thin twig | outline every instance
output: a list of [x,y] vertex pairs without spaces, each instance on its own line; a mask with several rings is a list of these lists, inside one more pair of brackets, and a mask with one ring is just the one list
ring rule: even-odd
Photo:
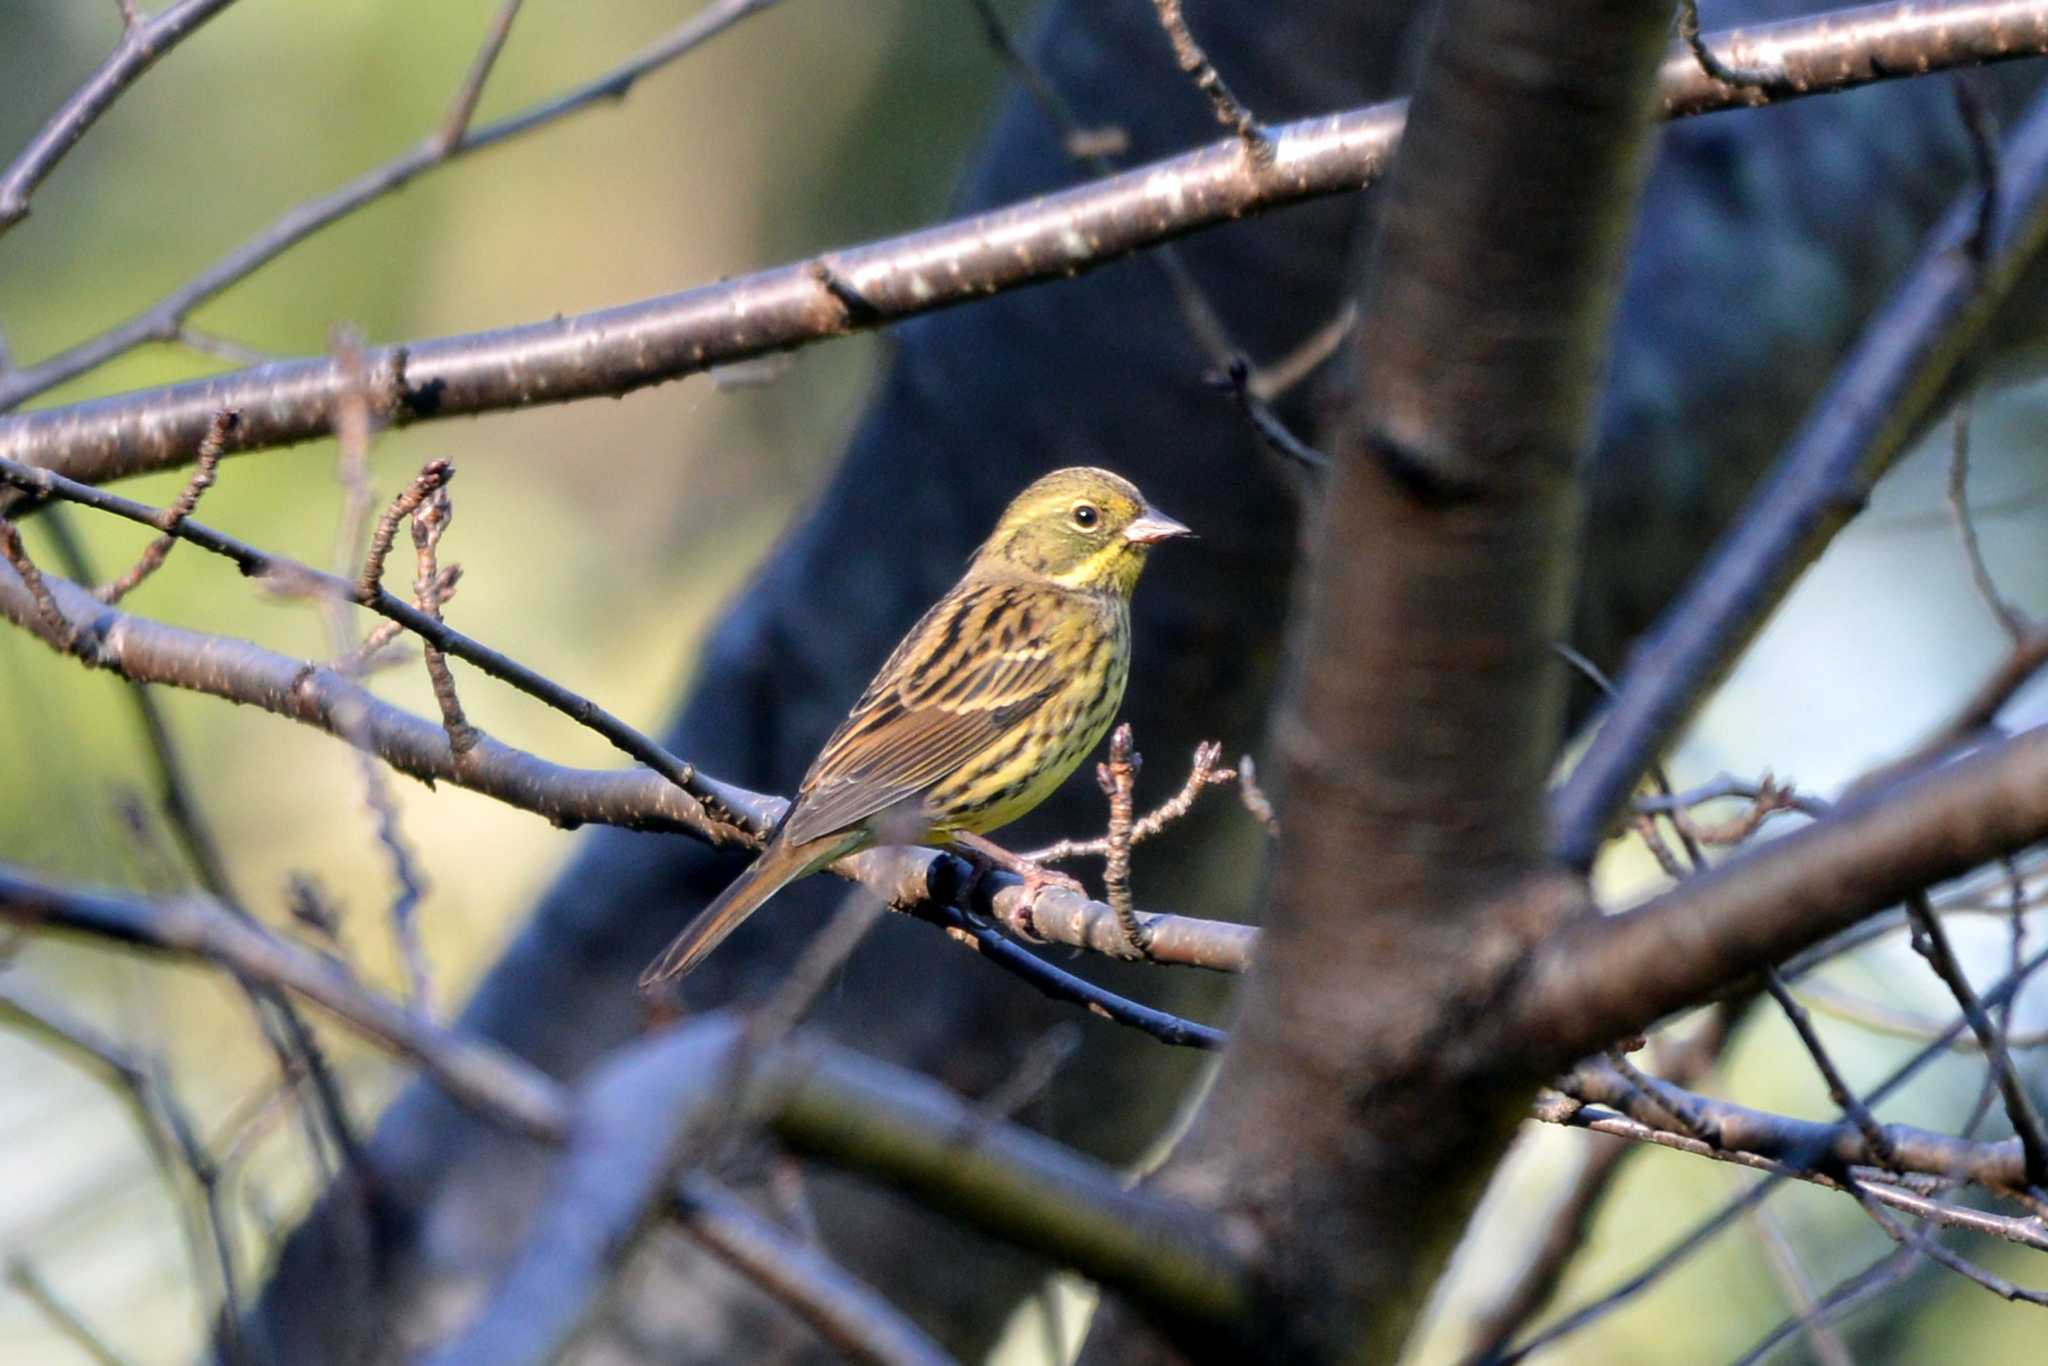
[[[146,343],[176,340],[188,315],[304,240],[432,170],[603,103],[623,100],[638,80],[680,58],[777,0],[712,0],[668,34],[596,78],[479,128],[467,125],[459,142],[443,148],[438,129],[415,147],[325,195],[290,207],[270,224],[136,316],[46,360],[0,380],[0,411],[5,411],[49,389],[88,372]],[[205,7],[216,10],[230,0],[204,0]],[[195,8],[198,0],[188,0],[183,9]],[[0,210],[0,232],[5,228],[4,210]]]
[[[1188,777],[1180,791],[1131,825],[1128,841],[1132,846],[1152,838],[1186,815],[1199,795],[1209,787],[1227,785],[1239,777],[1237,770],[1218,766],[1221,750],[1219,742],[1201,742],[1196,748]],[[1110,839],[1105,836],[1086,840],[1062,840],[1044,848],[1019,854],[1019,858],[1036,864],[1051,864],[1079,857],[1106,857],[1111,851]]]
[[1224,389],[1238,405],[1255,432],[1270,449],[1304,469],[1318,473],[1326,472],[1329,467],[1328,457],[1298,437],[1254,391],[1250,360],[1240,355],[1230,359],[1221,375],[1211,376],[1212,387]]
[[2037,1188],[2048,1187],[2048,1133],[2019,1072],[1955,954],[1941,921],[1933,912],[1923,891],[1906,897],[1906,909],[1914,928],[1913,945],[1925,958],[1956,999],[1969,1026],[1984,1047],[1988,1065],[1998,1077],[2006,1111],[2026,1158],[2026,1184]]
[[455,472],[453,463],[444,458],[437,458],[424,465],[417,476],[390,501],[374,527],[361,572],[356,578],[356,600],[360,602],[374,596],[381,586],[385,563],[400,524],[417,510],[423,502],[451,481]]
[[[425,894],[425,884],[404,835],[397,804],[367,741],[360,704],[346,703],[335,712],[337,728],[355,751],[364,798],[379,843],[386,852],[396,886],[387,912],[414,1008],[424,1013],[431,1011],[432,977],[418,929],[417,909]],[[343,506],[334,554],[334,577],[347,579],[355,568],[372,499],[368,468],[373,423],[372,376],[358,336],[350,329],[338,329],[335,338],[336,364],[347,380],[337,400],[333,425],[337,440],[337,477],[343,489]],[[329,629],[331,653],[343,656],[355,648],[354,596],[330,595],[321,598]],[[451,757],[460,764],[469,751],[455,752],[450,730]]]
[[177,529],[194,511],[200,499],[214,482],[226,439],[240,418],[233,410],[224,409],[215,418],[197,452],[194,472],[174,502],[165,512],[165,531],[147,546],[135,564],[114,581],[95,590],[95,596],[104,603],[116,604],[164,563],[177,539]]
[[[1657,814],[1685,812],[1718,800],[1742,800],[1754,806],[1763,805],[1771,808],[1767,815],[1779,810],[1793,811],[1817,819],[1832,809],[1831,803],[1797,791],[1793,783],[1779,784],[1767,771],[1757,782],[1751,782],[1725,775],[1694,788],[1667,794],[1647,793],[1633,799],[1632,809],[1639,814]],[[1722,828],[1696,824],[1692,827],[1696,835]]]
[[1104,1019],[1141,1030],[1166,1044],[1220,1051],[1227,1039],[1222,1031],[1128,1000],[1039,958],[991,925],[952,906],[926,903],[905,908],[918,917],[940,925],[954,940],[976,951],[1004,970],[1019,977],[1049,999],[1078,1005]]
[[8,1283],[41,1312],[57,1331],[99,1366],[135,1366],[132,1362],[100,1335],[80,1312],[67,1303],[45,1279],[26,1256],[17,1255],[9,1259],[6,1276]]
[[1130,883],[1133,812],[1133,788],[1143,758],[1134,751],[1131,725],[1125,721],[1112,732],[1108,760],[1097,767],[1098,784],[1108,800],[1109,809],[1104,871],[1105,898],[1117,917],[1127,947],[1134,957],[1146,958],[1149,936],[1136,915]]
[[[392,658],[382,653],[406,631],[404,624],[395,620],[387,619],[378,623],[355,649],[330,661],[329,666],[341,672],[360,676],[393,662]],[[462,578],[462,566],[458,563],[450,563],[439,568],[434,590],[435,599],[444,607],[455,596]]]
[[1823,1366],[1854,1366],[1854,1360],[1840,1336],[1818,1311],[1819,1300],[1813,1280],[1774,1212],[1762,1205],[1749,1210],[1749,1221],[1756,1231],[1774,1275],[1792,1303],[1802,1325],[1815,1358]]
[[1796,576],[1865,497],[1871,482],[1896,458],[1917,421],[1925,418],[1976,337],[2048,238],[2048,97],[2040,97],[2007,142],[2005,169],[2009,181],[1996,226],[1993,267],[1980,272],[1956,250],[1973,233],[1982,206],[1979,193],[1962,195],[1929,234],[1918,262],[1869,324],[1802,428],[1726,534],[1632,657],[1621,693],[1552,802],[1553,852],[1570,867],[1588,868],[1615,815],[1626,806],[1644,770],[1686,718],[1721,667],[1750,638]]
[[[417,555],[415,585],[416,600],[423,613],[438,622],[442,617],[442,606],[438,590],[441,577],[437,561],[437,546],[452,517],[452,501],[445,484],[435,490],[412,516],[411,533]],[[423,646],[424,662],[453,754],[458,762],[473,751],[482,733],[466,719],[451,670],[443,653],[429,642]]]
[[[1942,1033],[1942,1026],[1930,1018],[1851,995],[1820,980],[1810,980],[1800,985],[1799,994],[1817,1011],[1848,1023],[1888,1036],[1924,1042]],[[2048,1029],[2007,1034],[2005,1044],[2008,1049],[2028,1049],[2048,1046]],[[1951,1048],[1958,1052],[1982,1052],[1983,1044],[1973,1034],[1951,1039]]]
[[[220,1296],[223,1347],[230,1363],[247,1360],[239,1334],[241,1307],[240,1283],[230,1224],[222,1204],[218,1166],[156,1063],[136,1056],[54,1002],[34,997],[18,987],[0,987],[0,1015],[68,1052],[124,1099],[145,1141],[169,1181],[182,1171],[199,1197],[205,1232],[192,1234],[195,1278],[202,1287],[210,1280]],[[201,1303],[202,1323],[211,1315],[213,1306]],[[212,1276],[204,1274],[211,1248]]]
[[279,354],[258,349],[219,334],[182,324],[177,329],[171,340],[197,353],[229,361],[240,366],[267,364],[280,359]]
[[975,1132],[961,1136],[961,1142],[970,1144],[977,1140],[980,1129],[990,1122],[1010,1120],[1043,1094],[1081,1045],[1081,1030],[1071,1020],[1061,1020],[1050,1026],[1024,1049],[1021,1062],[996,1086],[983,1096],[976,1107]]
[[[1269,130],[1280,151],[1272,168],[1251,167],[1236,140],[1142,166],[1109,179],[893,239],[833,252],[831,258],[881,312],[877,326],[1099,266],[1188,233],[1319,196],[1354,195],[1390,163],[1406,106],[1392,102],[1308,119]],[[379,359],[405,370],[408,395],[432,401],[406,405],[393,419],[407,423],[532,404],[541,378],[550,402],[605,395],[842,335],[845,318],[789,306],[793,289],[816,292],[808,262],[742,276],[676,296],[469,337],[422,341],[386,351]],[[1754,30],[1781,57],[1801,96],[1854,88],[1905,73],[2012,59],[2048,51],[2048,34],[2031,27],[2034,0],[1952,0],[1922,7],[1877,6],[1789,21]],[[166,390],[142,391],[77,407],[56,407],[0,419],[0,457],[55,465],[68,475],[96,481],[186,459],[203,423],[194,410],[168,410]],[[297,240],[437,163],[418,149],[355,183],[291,212],[270,230],[141,315],[37,366],[0,378],[1,411],[137,346],[173,335],[179,318]],[[245,409],[241,450],[288,444],[322,433],[334,377],[325,361],[301,360],[202,382],[209,410],[228,403]],[[1741,106],[1755,99],[1707,80],[1689,56],[1659,73],[1664,114],[1676,118]],[[556,117],[561,105],[602,99],[649,68],[636,62],[555,102],[471,132],[459,150],[468,152]],[[691,19],[693,42],[761,6],[762,0],[721,0]],[[649,56],[673,56],[681,34]]]
[[1068,102],[1013,39],[1006,24],[991,0],[970,0],[992,48],[1029,92],[1033,100],[1060,131],[1062,147],[1070,157],[1102,175],[1113,169],[1110,160],[1128,147],[1128,133],[1120,127],[1084,127]]
[[460,144],[468,129],[484,86],[505,43],[523,0],[504,0],[440,128],[428,145],[440,155],[445,156]]
[[1279,820],[1273,803],[1258,782],[1253,758],[1248,754],[1241,757],[1237,770],[1240,796],[1246,809],[1266,830],[1269,836],[1277,838],[1279,834]]
[[1356,331],[1359,315],[1357,299],[1347,298],[1327,322],[1312,332],[1287,353],[1255,369],[1247,384],[1250,397],[1270,404],[1292,390],[1334,355],[1340,346]]
[[135,12],[131,0],[119,0],[123,21],[122,35],[111,54],[44,124],[17,157],[0,172],[0,236],[28,215],[30,197],[38,186],[102,115],[161,57],[228,6],[234,0],[182,0],[145,21]]
[[814,1246],[792,1236],[754,1212],[733,1195],[703,1177],[691,1177],[679,1183],[669,1209],[690,1237],[810,1326],[833,1351],[848,1360],[875,1366],[945,1366],[953,1360],[904,1314]]
[[1847,1084],[1820,1037],[1809,1014],[1793,995],[1776,969],[1772,967],[1765,970],[1764,981],[1766,989],[1791,1023],[1823,1078],[1831,1099],[1849,1118],[1862,1134],[1878,1166],[1897,1168],[1898,1158],[1886,1130]]
[[[354,579],[324,574],[296,560],[266,552],[190,519],[176,529],[178,537],[232,561],[243,574],[276,586],[310,594],[348,597],[439,648],[540,701],[590,729],[682,790],[692,801],[717,808],[718,794],[701,781],[694,769],[648,737],[583,696],[459,632],[454,631],[385,591],[368,600],[352,597],[359,589]],[[42,497],[55,498],[161,528],[162,515],[151,507],[38,468],[0,460],[0,481]]]
[[1947,500],[1976,592],[2015,647],[2023,646],[2034,632],[2026,617],[1999,590],[1987,563],[1967,501],[1967,484],[1970,456],[1971,401],[1967,396],[1958,402],[1952,422],[1952,441],[1947,483]]
[[1920,1260],[1911,1248],[1896,1248],[1877,1262],[1839,1283],[1819,1299],[1809,1311],[1803,1311],[1784,1320],[1730,1366],[1757,1366],[1773,1354],[1778,1346],[1796,1332],[1809,1331],[1816,1325],[1827,1323],[1892,1287],[1912,1274]]
[[1154,6],[1180,69],[1192,79],[1197,89],[1209,103],[1218,122],[1235,133],[1248,156],[1257,164],[1270,164],[1275,157],[1275,147],[1248,108],[1235,96],[1189,30],[1182,12],[1182,0],[1154,0]]
[[0,553],[20,577],[30,592],[39,615],[68,654],[77,653],[82,636],[57,605],[48,585],[29,554],[16,526],[12,521],[0,515]]
[[1706,74],[1713,79],[1731,87],[1755,91],[1763,97],[1785,93],[1786,82],[1782,73],[1771,69],[1734,64],[1720,57],[1703,41],[1697,0],[1680,0],[1678,15],[1678,30],[1681,38]]

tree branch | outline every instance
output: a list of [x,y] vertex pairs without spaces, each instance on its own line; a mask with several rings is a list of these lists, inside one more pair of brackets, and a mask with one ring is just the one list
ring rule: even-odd
[[1983,196],[1977,190],[1964,194],[1931,234],[1918,264],[1871,323],[1767,481],[1631,658],[1616,700],[1555,800],[1553,848],[1572,867],[1586,868],[1647,767],[1814,556],[1864,504],[1871,486],[1933,410],[1968,351],[2048,238],[2048,95],[2038,98],[2003,150],[2003,201],[1990,236],[1991,257],[1981,265],[1963,248],[1977,231]]
[[[640,303],[495,331],[372,349],[366,358],[378,381],[379,419],[395,425],[625,392],[733,362],[871,328],[1040,281],[1068,277],[1187,233],[1316,197],[1356,191],[1384,171],[1405,121],[1406,103],[1393,102],[1268,128],[1272,160],[1248,158],[1235,138],[1009,208]],[[0,419],[0,457],[40,464],[93,484],[186,461],[214,411],[233,406],[245,414],[230,450],[245,451],[290,444],[326,433],[342,377],[331,359],[290,360],[209,379]],[[1941,69],[2048,52],[2048,5],[2038,0],[1959,2],[1937,6],[1884,5],[1759,28],[1749,37],[1782,53],[1790,85],[1801,95],[1855,88],[1899,71]],[[0,375],[0,411],[172,327],[180,312],[161,306],[78,356]],[[1758,96],[1707,80],[1687,52],[1665,63],[1659,87],[1672,117],[1754,104]],[[271,235],[294,240],[432,163],[426,150],[293,215]],[[247,273],[225,261],[184,292],[189,307]],[[520,116],[471,135],[464,148],[525,130]],[[833,284],[863,301],[850,311]],[[1738,35],[1714,35],[1716,45],[1734,44]]]
[[[14,597],[20,581],[0,578],[0,612],[33,629],[24,613],[34,607],[45,640],[70,652],[63,639],[86,632],[98,637],[94,662],[133,680],[195,689],[319,727],[373,752],[410,776],[472,788],[566,826],[596,823],[643,829],[682,830],[715,845],[756,842],[780,820],[784,800],[712,780],[606,710],[370,583],[349,581],[254,547],[202,524],[45,471],[0,460],[0,482],[105,511],[164,531],[232,561],[246,576],[367,606],[429,643],[565,713],[654,770],[654,774],[569,769],[485,738],[458,757],[443,730],[439,746],[422,738],[427,723],[374,698],[343,671],[293,661],[244,642],[205,635],[78,603],[67,613],[52,595],[47,616],[33,593],[25,604]],[[996,871],[976,884],[977,907],[1010,923],[1025,923],[1042,939],[1122,957],[1114,912],[1104,904],[1049,885],[1027,906],[1020,878]],[[1158,940],[1152,961],[1242,972],[1258,936],[1251,926],[1140,912]],[[1089,986],[1083,1004],[1175,1034],[1177,1042],[1216,1035],[1157,1012],[1130,1014],[1123,999]],[[870,888],[902,910],[905,887],[938,881],[933,850],[916,850],[917,869],[895,865]],[[1076,999],[1073,979],[1046,964],[1036,983],[1060,999]],[[358,705],[377,722],[356,731],[337,729],[336,715]]]
[[[1577,1068],[1563,1083],[1564,1092],[1582,1103],[1606,1105],[1655,1128],[1669,1128],[1657,1120],[1657,1110],[1685,1109],[1704,1116],[1717,1141],[1706,1146],[1779,1161],[1802,1171],[1836,1176],[1852,1167],[1876,1169],[1864,1176],[1871,1183],[1906,1174],[1958,1179],[2001,1191],[2026,1185],[2026,1161],[2018,1141],[1983,1142],[1957,1138],[1907,1125],[1881,1124],[1883,1152],[1863,1127],[1849,1118],[1830,1123],[1796,1119],[1693,1093],[1649,1077],[1646,1085],[1626,1078],[1609,1064],[1596,1059]],[[2030,1242],[2048,1250],[2048,1230],[2037,1230]]]
[[673,1214],[692,1238],[810,1325],[829,1346],[851,1361],[872,1366],[946,1366],[954,1360],[894,1306],[814,1247],[783,1230],[707,1179],[698,1178],[681,1181],[670,1203]]
[[[1204,1216],[1189,1206],[1128,1190],[1120,1173],[982,1112],[922,1077],[827,1044],[797,1038],[748,1050],[740,1092],[726,1089],[744,1024],[727,1016],[708,1016],[621,1050],[575,1099],[541,1072],[491,1045],[465,1037],[366,989],[338,964],[286,942],[202,899],[159,901],[53,886],[0,864],[0,922],[72,932],[209,962],[302,995],[414,1062],[456,1101],[513,1131],[570,1149],[553,1217],[542,1217],[525,1261],[502,1283],[497,1303],[522,1327],[510,1339],[489,1310],[448,1354],[454,1360],[514,1361],[572,1332],[624,1237],[660,1211],[673,1177],[668,1156],[702,1123],[716,1121],[728,1110],[754,1116],[792,1150],[871,1175],[993,1236],[1060,1261],[1164,1313],[1205,1323],[1242,1323],[1251,1295],[1241,1263]],[[481,1340],[529,1344],[504,1355],[465,1356],[464,1344]]]
[[2048,728],[2037,728],[1929,772],[1853,797],[1813,824],[1759,846],[1626,913],[1565,925],[1537,949],[1512,1007],[1527,1037],[1577,1056],[1625,1037],[1919,890],[2048,837]]
[[485,58],[499,32],[495,22],[470,70],[449,119],[416,147],[322,197],[293,207],[264,229],[137,316],[43,362],[0,375],[0,413],[148,343],[179,341],[203,350],[215,349],[184,323],[188,315],[303,240],[441,165],[512,139],[604,101],[622,100],[640,78],[684,55],[777,0],[713,0],[662,39],[600,77],[479,129],[465,125],[461,138],[451,144],[444,140],[469,86],[489,71]]
[[635,1236],[662,1206],[676,1176],[673,1166],[694,1136],[726,1114],[753,1115],[794,1151],[861,1169],[994,1236],[1060,1260],[1160,1313],[1210,1325],[1241,1324],[1251,1305],[1248,1284],[1236,1259],[1192,1209],[1127,1190],[1118,1174],[1026,1131],[988,1121],[937,1085],[841,1049],[798,1041],[748,1052],[735,1090],[732,1060],[744,1045],[741,1023],[715,1015],[626,1047],[584,1090],[560,1171],[519,1256],[471,1323],[431,1359],[433,1366],[511,1366],[555,1360],[603,1297]]
[[[1538,1078],[1498,1066],[1478,1041],[1528,945],[1572,906],[1569,898],[1534,894],[1511,913],[1490,902],[1506,887],[1526,888],[1543,864],[1544,789],[1564,717],[1564,678],[1551,652],[1569,609],[1581,491],[1574,477],[1590,435],[1631,217],[1646,168],[1662,13],[1626,0],[1452,0],[1436,14],[1404,143],[1381,213],[1350,369],[1350,405],[1322,445],[1332,464],[1295,629],[1299,679],[1275,728],[1287,758],[1289,804],[1277,882],[1233,1041],[1192,1129],[1159,1179],[1163,1188],[1194,1190],[1255,1226],[1279,1332],[1261,1347],[1269,1360],[1394,1359]],[[1139,1349],[1120,1320],[1090,1343],[1092,1360],[1128,1361]]]
[[235,0],[182,0],[143,22],[126,22],[115,49],[85,83],[71,95],[0,175],[0,236],[28,215],[32,192],[101,116],[160,58]]

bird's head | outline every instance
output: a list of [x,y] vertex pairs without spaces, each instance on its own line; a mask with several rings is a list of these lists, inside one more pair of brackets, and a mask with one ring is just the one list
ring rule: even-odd
[[1151,547],[1164,540],[1193,534],[1187,526],[1153,509],[1132,483],[1104,469],[1077,467],[1056,471],[1035,481],[1014,499],[973,561],[977,570],[1018,572],[1074,589],[1130,593]]

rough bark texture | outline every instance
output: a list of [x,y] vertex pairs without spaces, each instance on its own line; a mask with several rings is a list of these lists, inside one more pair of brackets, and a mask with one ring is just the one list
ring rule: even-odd
[[[1510,896],[1544,869],[1548,775],[1565,721],[1565,671],[1550,648],[1567,627],[1585,449],[1648,138],[1651,80],[1664,14],[1641,0],[1452,0],[1436,19],[1364,295],[1354,403],[1336,422],[1329,493],[1303,593],[1300,680],[1278,721],[1290,813],[1258,958],[1216,1084],[1160,1183],[1245,1220],[1256,1230],[1279,1360],[1393,1360],[1539,1078],[1490,1049],[1500,1002],[1531,943],[1574,905],[1569,895]],[[1102,1362],[1128,1359],[1128,1327],[1111,1323],[1090,1350]]]
[[[1006,497],[1038,471],[1075,462],[1117,467],[1204,536],[1199,548],[1161,556],[1137,600],[1136,678],[1126,710],[1162,784],[1198,738],[1255,748],[1276,677],[1299,528],[1290,489],[1224,403],[1198,385],[1202,365],[1157,268],[1144,260],[909,325],[834,480],[718,628],[672,741],[675,750],[725,778],[785,791],[903,627],[945,586]],[[1626,290],[1591,490],[1579,637],[1608,661],[1682,575],[1825,378],[1829,365],[1969,166],[1945,89],[1923,84],[1686,124],[1665,134]],[[289,1245],[258,1313],[281,1358],[297,1363],[360,1361],[444,1331],[501,1267],[538,1192],[543,1155],[478,1125],[420,1086],[387,1114],[373,1148],[379,1183],[367,1231],[348,1205],[317,1209]],[[462,1022],[569,1079],[638,1027],[632,979],[650,955],[740,864],[682,839],[598,831],[488,978]],[[824,1000],[821,1023],[856,1047],[917,1066],[972,1095],[1000,1079],[1057,1012],[920,925],[885,923]],[[1296,116],[1392,92],[1408,6],[1292,1],[1263,6],[1189,3],[1189,21],[1237,91],[1264,117]],[[964,1355],[984,1347],[1037,1269],[853,1183],[823,1179],[812,1190],[831,1250]],[[1186,242],[1188,261],[1253,356],[1277,356],[1333,313],[1362,244],[1360,206],[1336,203],[1292,211]],[[1211,136],[1208,109],[1175,69],[1147,5],[1054,3],[1036,47],[1042,66],[1088,121],[1122,123],[1145,156]],[[1197,1058],[1090,1021],[1082,1065],[1068,1067],[1042,1110],[1047,1130],[1094,1153],[1128,1160],[1157,1135],[1183,1096]],[[649,1259],[629,1298],[638,1323],[682,1340],[670,1360],[752,1360],[783,1338],[761,1299],[679,1257]],[[1251,905],[1259,838],[1219,801],[1140,858],[1146,903],[1228,917]],[[731,941],[690,984],[699,1004],[756,994],[777,978],[840,890],[819,883],[793,889]],[[961,207],[1007,202],[1075,176],[1038,112],[1014,95],[962,188]],[[1107,968],[1081,966],[1161,1006],[1218,1017],[1230,983],[1207,973]],[[1079,781],[1017,831],[1018,842],[1097,827],[1100,797]],[[1537,542],[1486,541],[1520,557],[1551,552],[1554,527]],[[602,1332],[583,1349],[590,1361],[624,1357]],[[1389,489],[1352,480],[1344,499],[1385,500]],[[1515,780],[1525,783],[1532,749],[1516,749]]]

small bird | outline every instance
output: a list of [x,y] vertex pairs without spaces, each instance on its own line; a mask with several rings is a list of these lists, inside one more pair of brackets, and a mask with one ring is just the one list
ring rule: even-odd
[[858,850],[882,843],[959,842],[989,857],[995,851],[977,837],[1019,817],[1045,800],[1101,741],[1122,701],[1130,657],[1129,600],[1152,545],[1191,533],[1185,525],[1154,510],[1132,483],[1106,470],[1082,467],[1056,471],[1035,481],[1013,500],[956,585],[913,626],[823,748],[759,857],[680,934],[639,980],[643,992],[690,971],[746,918],[784,886]]

